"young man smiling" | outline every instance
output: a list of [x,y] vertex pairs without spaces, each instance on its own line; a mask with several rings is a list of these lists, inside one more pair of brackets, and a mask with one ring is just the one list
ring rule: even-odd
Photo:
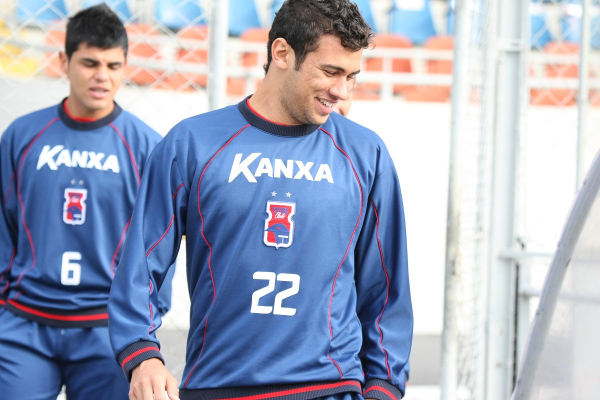
[[[109,305],[111,342],[117,358],[131,385],[131,400],[165,399],[165,389],[170,399],[257,399],[298,400],[302,399],[361,400],[363,396],[383,400],[396,400],[404,396],[406,365],[411,347],[413,319],[408,276],[404,214],[400,189],[393,162],[381,139],[373,132],[333,112],[336,103],[348,97],[348,84],[359,73],[362,50],[371,44],[371,29],[363,20],[355,4],[347,0],[287,0],[276,15],[269,35],[266,77],[254,94],[238,104],[181,121],[154,150],[141,186],[123,256],[110,294]],[[155,331],[161,320],[155,311],[157,301],[147,289],[160,284],[177,254],[183,233],[187,239],[187,271],[191,308],[186,364],[180,388],[164,366]]]
[[[124,77],[128,40],[124,27],[115,14],[104,4],[80,12],[68,21],[65,51],[60,53],[62,68],[70,83],[70,94],[60,104],[19,118],[8,127],[0,142],[0,175],[2,195],[2,212],[0,216],[0,375],[1,398],[9,399],[55,399],[64,384],[69,399],[128,399],[129,386],[113,357],[109,342],[107,304],[110,287],[120,258],[135,199],[148,156],[161,137],[137,118],[121,109],[113,99]],[[164,311],[168,299],[157,307]]]

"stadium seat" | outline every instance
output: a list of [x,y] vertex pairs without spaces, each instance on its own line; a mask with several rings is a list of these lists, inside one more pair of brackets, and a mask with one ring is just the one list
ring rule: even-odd
[[273,0],[271,8],[270,21],[268,22],[272,23],[273,20],[277,11],[280,9],[285,0]]
[[44,23],[59,19],[64,19],[67,15],[67,10],[63,0],[19,0],[17,6],[17,18],[21,21],[34,21]]
[[10,28],[0,19],[0,70],[2,74],[23,77],[27,77],[35,74],[40,69],[39,61],[37,58],[26,56],[23,48],[17,45],[11,44],[2,44],[6,38],[9,38],[14,35]]
[[123,22],[128,21],[132,22],[132,15],[130,9],[128,5],[127,0],[84,0],[83,5],[84,9],[98,4],[105,3],[114,11],[116,12],[118,16]]
[[[376,34],[373,39],[375,44],[375,49],[396,48],[411,48],[412,44],[409,39],[403,36],[390,34]],[[399,72],[408,73],[412,72],[411,59],[400,59],[396,58],[391,60],[391,72]],[[379,57],[374,58],[365,58],[365,71],[370,72],[380,72],[384,70],[384,59]],[[380,93],[381,88],[381,84],[377,83],[357,83],[357,93],[361,96],[367,96],[367,92]],[[398,94],[411,87],[403,84],[395,84],[393,88],[393,93]]]
[[399,0],[395,0],[391,12],[391,26],[390,31],[391,33],[403,35],[409,38],[414,45],[421,45],[425,43],[427,39],[437,34],[434,25],[429,0],[415,0],[409,1]]
[[[197,25],[184,28],[178,32],[177,36],[180,43],[186,42],[176,53],[177,64],[200,66],[208,66],[208,29],[206,25]],[[169,87],[175,90],[193,90],[196,86],[207,87],[208,79],[207,74],[202,74],[191,72],[176,72],[167,77],[167,83]]]
[[[574,43],[581,43],[582,15],[582,6],[580,0],[569,0],[568,3],[563,6],[561,16],[561,37],[566,41]],[[600,49],[600,6],[596,4],[592,6],[591,16],[591,46],[595,49]]]
[[[266,61],[266,47],[268,40],[268,36],[269,30],[260,28],[252,28],[247,30],[240,35],[241,42],[260,43],[264,44],[264,49],[258,53],[256,52],[247,52],[242,54],[239,65],[247,69],[253,69],[262,68]],[[248,94],[246,89],[247,85],[246,78],[228,78],[227,87],[228,94],[234,96],[242,96]],[[260,79],[252,85],[255,87],[260,83]]]
[[[408,90],[404,93],[405,100],[410,101],[439,102],[444,102],[449,101],[451,88],[450,86],[431,86],[421,86],[414,89]],[[430,50],[453,50],[454,46],[454,38],[450,36],[438,36],[430,38],[423,47]],[[427,60],[427,73],[432,74],[444,74],[451,75],[453,63],[452,60]]]
[[161,0],[155,2],[155,16],[156,20],[165,26],[174,31],[188,25],[204,25],[207,23],[204,12],[199,3],[199,0]]
[[128,34],[129,42],[129,47],[128,62],[126,66],[126,72],[130,81],[140,85],[151,85],[158,81],[158,87],[161,87],[161,72],[145,65],[148,62],[157,61],[161,60],[160,49],[155,40],[157,36],[156,28],[149,25],[137,23],[125,25]]
[[377,32],[377,28],[375,22],[370,2],[370,0],[353,0],[358,6],[360,11],[363,18],[369,25],[373,31],[373,32]]
[[58,78],[63,76],[59,58],[59,51],[64,50],[66,36],[65,25],[62,26],[54,27],[46,31],[44,41],[46,46],[57,49],[54,51],[45,53],[44,71],[47,76]]
[[447,9],[446,21],[447,25],[446,26],[446,34],[449,35],[454,35],[455,31],[455,10],[456,0],[448,0]]
[[[530,102],[535,105],[567,106],[571,106],[576,104],[577,91],[569,89],[531,89],[530,94]],[[547,78],[577,78],[579,74],[579,69],[577,64],[567,64],[549,63],[545,65],[544,71]],[[545,52],[549,54],[579,54],[579,45],[567,42],[550,42],[545,47]]]
[[531,39],[531,47],[535,49],[541,49],[552,40],[552,35],[551,35],[547,25],[547,19],[545,6],[539,1],[533,0],[530,5],[530,17]]
[[229,35],[237,37],[249,29],[254,28],[260,28],[261,26],[254,0],[229,0]]

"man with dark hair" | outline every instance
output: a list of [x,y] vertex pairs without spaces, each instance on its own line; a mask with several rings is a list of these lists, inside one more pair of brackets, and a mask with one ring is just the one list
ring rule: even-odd
[[5,130],[0,143],[0,179],[2,195],[0,222],[0,396],[4,399],[55,399],[65,384],[68,399],[128,399],[129,386],[113,356],[109,340],[107,304],[110,288],[121,254],[135,199],[148,156],[161,137],[144,123],[118,106],[113,99],[123,78],[128,43],[125,29],[115,14],[105,4],[82,11],[68,21],[66,36],[66,52],[59,53],[62,69],[70,83],[70,95],[58,105],[18,118]]
[[[179,122],[154,150],[141,186],[124,251],[109,298],[110,337],[116,357],[131,384],[131,400],[169,399],[305,399],[358,400],[364,397],[385,400],[399,400],[405,392],[405,368],[411,348],[413,319],[408,274],[403,204],[396,171],[385,145],[375,133],[333,112],[336,102],[348,98],[348,84],[359,73],[362,51],[371,44],[371,29],[363,20],[356,5],[348,0],[288,0],[276,15],[269,37],[267,74],[255,93],[238,104]],[[159,285],[177,254],[184,233],[187,239],[187,274],[191,306],[185,370],[180,388],[163,364],[155,331],[161,320],[155,311],[156,299],[148,290]]]

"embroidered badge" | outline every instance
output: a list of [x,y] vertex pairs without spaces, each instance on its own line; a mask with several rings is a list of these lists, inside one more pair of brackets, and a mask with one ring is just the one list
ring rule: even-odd
[[284,248],[290,247],[293,241],[294,227],[294,222],[291,217],[295,214],[296,207],[295,203],[272,201],[268,201],[266,210],[268,217],[265,222],[264,239],[264,243],[268,246],[274,247],[278,249],[281,247]]
[[80,225],[84,224],[86,215],[86,205],[85,201],[87,197],[87,189],[80,189],[66,188],[64,195],[65,198],[63,214],[63,221],[67,224],[76,225]]

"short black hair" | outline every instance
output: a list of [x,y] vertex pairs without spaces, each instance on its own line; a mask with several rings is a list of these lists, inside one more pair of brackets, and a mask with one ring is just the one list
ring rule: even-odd
[[349,0],[287,0],[276,14],[269,35],[267,47],[267,62],[264,67],[266,73],[272,60],[271,46],[277,38],[284,38],[295,52],[296,62],[295,67],[298,71],[308,53],[316,50],[321,36],[332,35],[340,38],[342,46],[353,51],[368,48],[372,41],[373,33],[371,27],[364,21],[356,4]]
[[73,53],[78,50],[79,46],[84,43],[92,47],[96,47],[102,49],[122,48],[126,58],[128,51],[128,40],[125,28],[115,13],[104,3],[82,10],[68,20],[66,35],[65,51],[68,58],[70,59]]

